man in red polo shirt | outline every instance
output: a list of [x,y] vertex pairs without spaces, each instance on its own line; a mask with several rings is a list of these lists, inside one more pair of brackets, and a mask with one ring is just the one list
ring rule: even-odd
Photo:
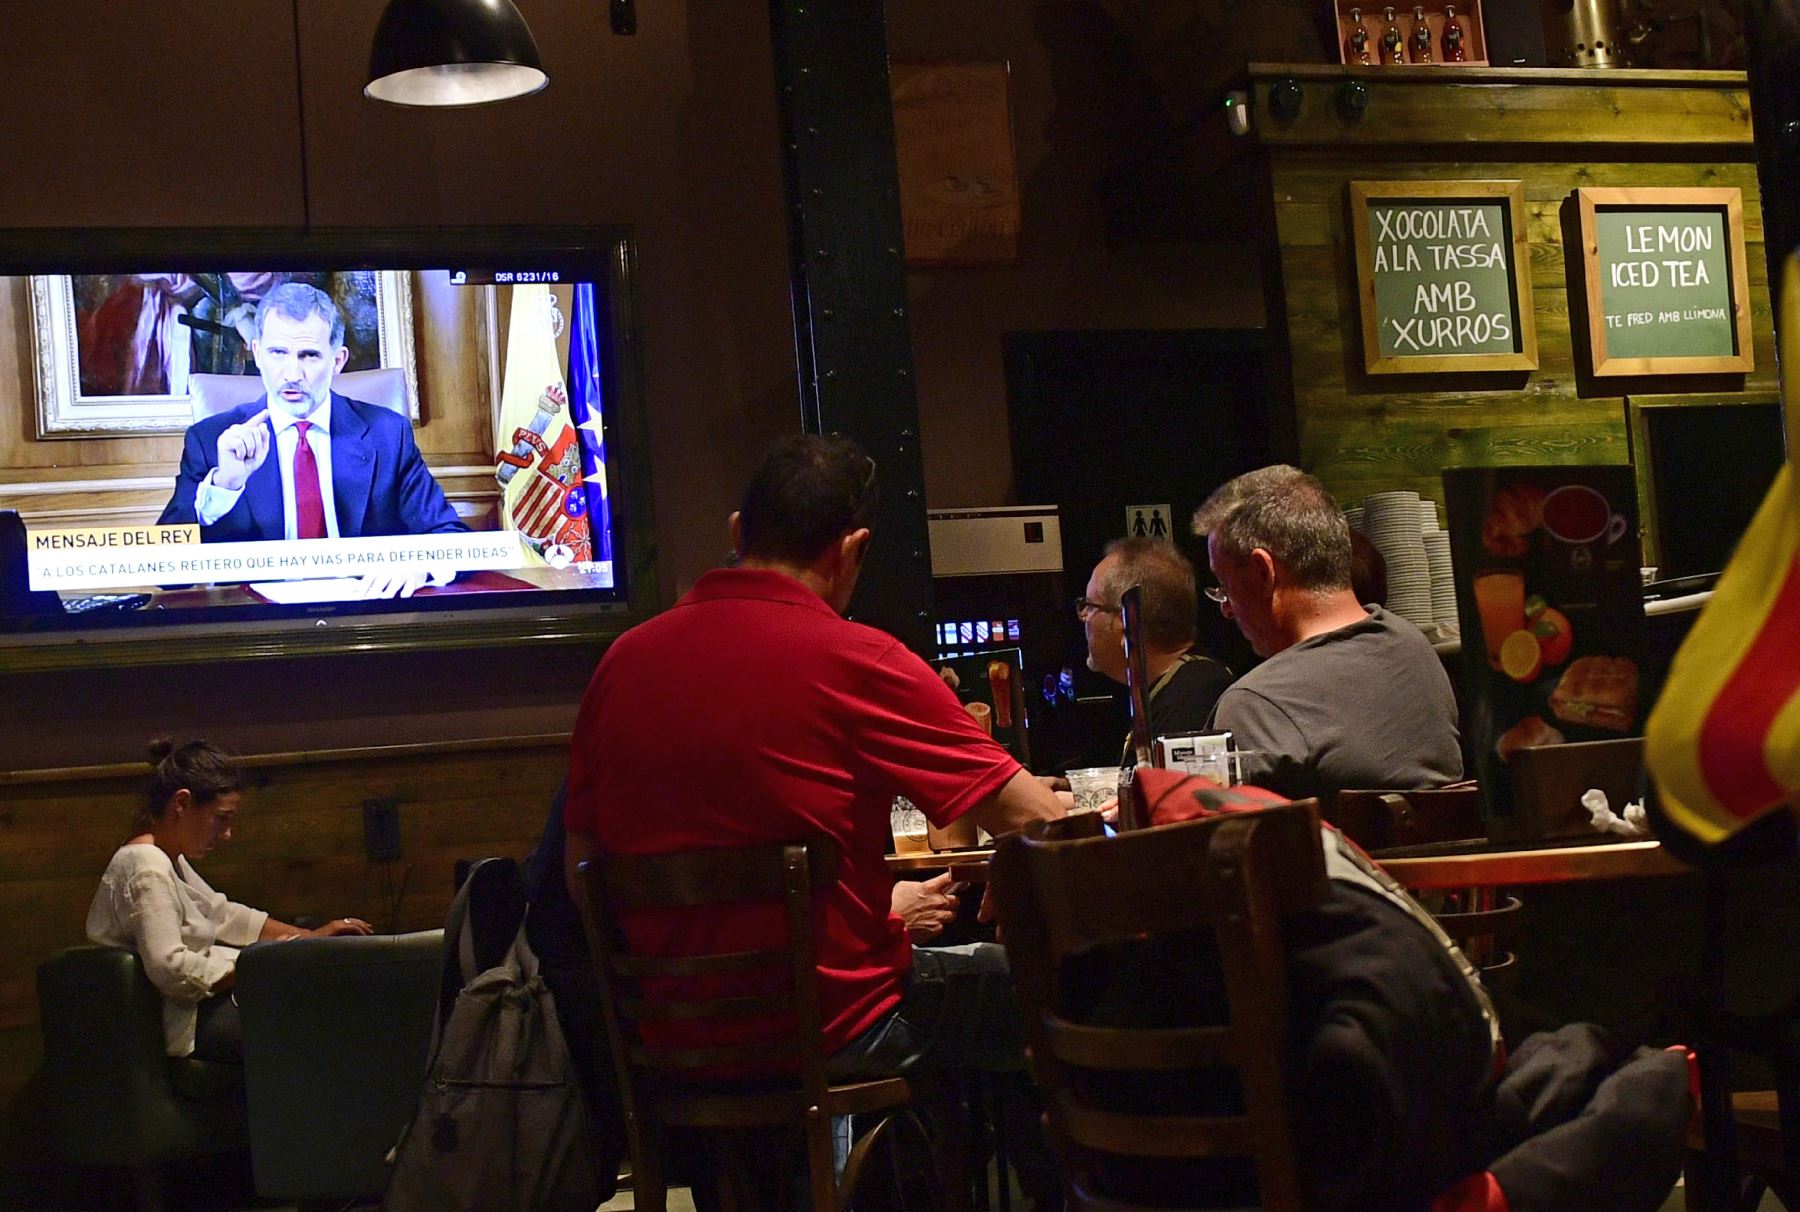
[[[867,551],[876,492],[873,462],[848,440],[796,435],[772,450],[729,522],[737,566],[707,573],[674,608],[621,636],[602,659],[583,701],[575,728],[566,811],[568,877],[591,853],[646,854],[760,845],[824,834],[839,847],[838,881],[821,896],[817,948],[824,1045],[839,1075],[968,1067],[1019,1069],[1023,1063],[1004,951],[995,944],[915,951],[890,907],[893,883],[884,861],[892,800],[903,794],[941,828],[966,815],[995,835],[1063,813],[1060,802],[982,730],[928,666],[887,633],[843,619]],[[636,916],[626,925],[634,946],[665,953],[733,951],[772,946],[784,930],[779,906],[740,906]]]

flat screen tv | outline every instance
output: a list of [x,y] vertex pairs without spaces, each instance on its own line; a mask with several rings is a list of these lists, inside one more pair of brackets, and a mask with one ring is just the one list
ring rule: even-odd
[[217,634],[337,636],[363,646],[401,637],[429,646],[434,631],[471,643],[481,635],[565,637],[623,626],[646,608],[647,480],[630,293],[632,250],[627,234],[613,229],[521,228],[500,230],[0,232],[0,390],[9,398],[0,443],[0,629],[10,647],[62,637],[101,641],[173,627]]

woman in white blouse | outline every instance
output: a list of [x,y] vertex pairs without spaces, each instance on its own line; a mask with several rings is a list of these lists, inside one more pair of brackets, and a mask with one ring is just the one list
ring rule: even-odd
[[243,776],[231,758],[202,740],[175,749],[167,739],[151,744],[152,774],[146,803],[132,818],[136,834],[113,855],[89,910],[85,931],[92,943],[134,948],[152,984],[164,995],[163,1018],[167,1054],[242,1063],[241,1027],[231,994],[239,949],[255,941],[371,933],[368,922],[342,917],[312,931],[277,921],[264,912],[230,901],[207,885],[190,864],[229,838],[242,797]]

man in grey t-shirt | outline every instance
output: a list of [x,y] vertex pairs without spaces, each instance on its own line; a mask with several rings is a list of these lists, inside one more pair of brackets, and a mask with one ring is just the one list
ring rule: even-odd
[[1265,661],[1227,689],[1214,708],[1210,727],[1232,731],[1236,747],[1268,755],[1247,765],[1247,780],[1298,800],[1347,788],[1416,789],[1443,785],[1463,777],[1455,700],[1447,675],[1423,634],[1405,620],[1359,603],[1351,586],[1349,529],[1336,504],[1316,479],[1288,466],[1273,466],[1242,475],[1218,489],[1194,515],[1194,531],[1207,537],[1209,563],[1221,589],[1209,592]]

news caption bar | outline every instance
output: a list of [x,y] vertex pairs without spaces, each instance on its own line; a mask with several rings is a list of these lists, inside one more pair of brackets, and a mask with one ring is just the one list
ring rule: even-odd
[[525,568],[536,563],[511,531],[454,532],[425,535],[212,543],[202,544],[198,525],[30,530],[26,539],[29,579],[32,590],[92,590],[213,583],[355,577],[408,570],[503,571]]

